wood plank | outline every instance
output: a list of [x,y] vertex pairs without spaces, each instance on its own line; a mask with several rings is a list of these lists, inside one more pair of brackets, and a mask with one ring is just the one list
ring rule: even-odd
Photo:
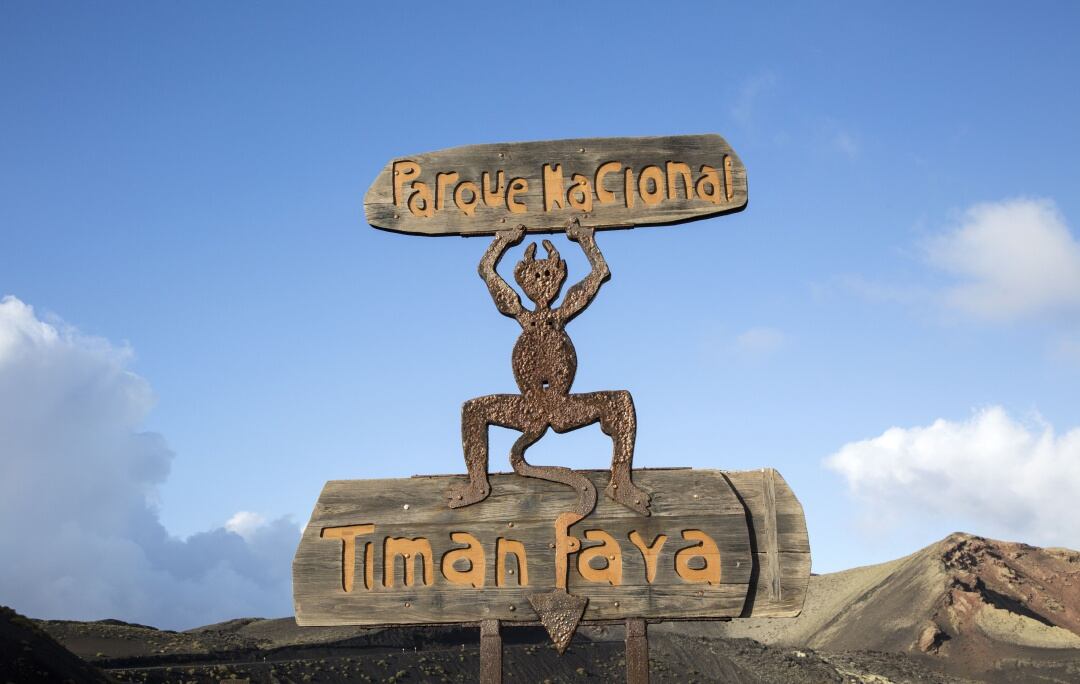
[[598,138],[473,145],[392,158],[364,196],[367,222],[377,228],[419,235],[488,235],[523,223],[529,232],[561,232],[571,218],[578,218],[583,225],[607,228],[678,223],[742,210],[747,204],[746,168],[727,142],[717,134],[628,138]]
[[[772,476],[774,513],[770,513],[761,470],[747,471],[725,471],[725,476],[746,508],[755,552],[754,565],[759,570],[755,583],[755,589],[748,595],[745,609],[741,617],[796,617],[801,612],[811,571],[811,559],[809,541],[803,509],[783,477],[774,470]],[[768,560],[763,532],[767,519],[775,519],[780,582],[780,599],[773,599],[773,589],[760,571]]]
[[[781,562],[781,600],[773,600],[771,588],[761,582],[757,583],[751,595],[747,597],[747,608],[739,617],[797,617],[801,612],[806,594],[810,570],[810,555],[805,553],[789,554],[781,552],[780,556]],[[757,562],[762,562],[761,554],[757,554]]]
[[763,493],[765,508],[764,518],[765,522],[765,557],[763,561],[764,580],[770,591],[770,600],[779,601],[781,597],[778,539],[777,530],[774,470],[770,468],[762,469]]

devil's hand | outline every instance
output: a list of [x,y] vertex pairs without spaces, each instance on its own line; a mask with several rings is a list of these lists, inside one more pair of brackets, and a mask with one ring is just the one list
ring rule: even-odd
[[509,247],[519,244],[523,240],[525,233],[525,227],[522,223],[515,227],[496,232],[497,239]]
[[573,219],[568,226],[566,230],[566,237],[572,241],[580,243],[582,239],[592,237],[594,234],[594,228],[592,227],[582,226],[577,219]]

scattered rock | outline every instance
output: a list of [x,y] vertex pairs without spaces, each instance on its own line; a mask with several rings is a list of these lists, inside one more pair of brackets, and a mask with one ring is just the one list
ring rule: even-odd
[[916,645],[919,650],[925,653],[933,652],[937,651],[940,646],[949,636],[936,624],[932,622],[926,625],[920,635]]

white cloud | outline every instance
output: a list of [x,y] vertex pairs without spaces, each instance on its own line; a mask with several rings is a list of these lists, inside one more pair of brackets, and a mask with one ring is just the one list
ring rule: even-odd
[[267,524],[265,517],[255,512],[243,511],[239,511],[230,518],[224,525],[225,529],[247,540],[251,540],[257,532]]
[[772,353],[780,349],[785,343],[786,339],[782,332],[773,328],[765,327],[755,327],[747,330],[738,335],[735,340],[736,348],[743,353],[757,355],[764,355]]
[[1049,200],[1015,199],[1001,202],[978,204],[965,211],[957,226],[946,233],[927,242],[925,246],[929,262],[957,278],[958,282],[943,294],[948,304],[973,316],[994,320],[1008,320],[1034,315],[1080,309],[1080,243],[1070,232],[1054,203]]
[[913,521],[927,515],[945,517],[980,527],[971,532],[1047,545],[1062,545],[1080,549],[1080,481],[1080,427],[1057,437],[1052,427],[1040,421],[1028,426],[1011,418],[1000,406],[978,411],[965,423],[939,419],[927,427],[892,428],[875,438],[847,444],[826,459],[825,465],[845,477],[850,489],[866,507],[867,516],[879,522]]
[[868,301],[885,304],[895,304],[907,306],[924,305],[934,297],[935,293],[920,286],[892,284],[870,279],[856,274],[835,277],[830,283],[815,286],[815,296],[820,298],[827,294],[832,287],[842,290],[851,292]]
[[855,160],[859,156],[861,149],[858,141],[854,135],[844,130],[839,130],[834,135],[832,141],[834,146],[850,160]]
[[758,73],[744,81],[730,110],[731,116],[739,123],[745,126],[753,123],[756,116],[759,103],[764,96],[775,88],[778,80],[772,71],[766,70]]
[[30,306],[11,296],[0,300],[0,559],[0,602],[32,616],[80,619],[112,617],[171,628],[188,627],[244,615],[281,615],[290,613],[290,560],[299,536],[295,525],[283,518],[269,523],[245,512],[233,518],[230,528],[220,528],[181,540],[166,533],[153,506],[159,486],[167,477],[173,455],[160,435],[138,430],[154,399],[148,382],[127,369],[132,353],[58,323],[42,322]]

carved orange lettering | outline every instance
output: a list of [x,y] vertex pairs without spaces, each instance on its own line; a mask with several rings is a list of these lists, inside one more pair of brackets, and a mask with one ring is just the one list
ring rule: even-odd
[[[675,565],[676,573],[683,579],[689,582],[717,585],[721,579],[721,567],[719,550],[714,540],[701,530],[686,530],[681,533],[684,539],[698,541],[698,544],[679,550],[675,556]],[[697,557],[704,559],[704,567],[695,569],[690,567],[689,563],[691,559]]]
[[598,201],[601,205],[614,203],[616,199],[615,193],[607,189],[604,185],[604,181],[607,174],[612,173],[617,173],[622,168],[622,164],[616,161],[603,163],[596,171],[594,184]]
[[394,162],[393,167],[393,204],[398,207],[403,200],[403,187],[407,182],[411,182],[419,176],[421,171],[421,166],[411,161],[402,160]]
[[647,206],[654,206],[660,203],[664,197],[664,173],[658,166],[647,166],[641,170],[638,183],[638,189],[642,199]]
[[[475,183],[468,181],[463,181],[454,189],[454,201],[458,208],[467,216],[473,216],[475,212],[476,207],[480,200],[479,190]],[[466,192],[470,193],[470,200],[465,200],[464,196]]]
[[734,180],[733,175],[733,163],[730,155],[725,155],[723,161],[725,176],[725,192],[727,201],[732,201],[734,194],[734,189],[733,184]]
[[589,212],[592,210],[593,202],[593,197],[592,188],[589,179],[585,176],[581,174],[572,174],[573,183],[570,187],[567,194],[567,201],[573,209]]
[[370,590],[374,585],[374,544],[366,541],[364,554],[365,574],[364,583],[365,589]]
[[399,556],[403,558],[405,572],[404,587],[415,586],[415,562],[417,557],[421,558],[422,565],[423,585],[429,587],[432,583],[432,551],[429,541],[425,538],[401,538],[387,537],[384,542],[384,563],[383,586],[388,587],[394,587],[394,569],[395,561]]
[[516,214],[525,213],[527,209],[526,205],[522,202],[516,202],[518,196],[527,192],[529,187],[527,179],[521,178],[513,178],[510,182],[506,197],[506,204],[509,211]]
[[[585,539],[593,541],[602,541],[600,545],[583,548],[578,555],[578,572],[585,579],[592,582],[607,582],[613,586],[618,586],[622,584],[622,560],[621,549],[616,539],[609,534],[601,530],[589,530],[584,532]],[[603,568],[595,568],[592,563],[594,559],[602,561]]]
[[666,163],[667,183],[667,199],[672,200],[677,199],[677,181],[681,177],[687,200],[693,199],[694,194],[690,168],[688,164],[670,161]]
[[568,568],[567,555],[580,550],[581,544],[580,539],[568,534],[568,528],[585,516],[572,512],[564,512],[559,515],[555,522],[555,585],[557,589],[567,589],[567,572]]
[[668,537],[664,534],[660,534],[656,536],[651,545],[647,544],[637,531],[632,531],[629,535],[630,540],[638,548],[642,555],[646,568],[646,579],[648,583],[652,583],[655,579],[659,554]]
[[501,587],[506,585],[507,563],[507,556],[511,554],[515,556],[518,569],[518,586],[528,586],[528,580],[527,559],[524,545],[519,541],[499,537],[496,541],[496,586]]
[[452,185],[457,182],[459,178],[459,174],[455,172],[441,172],[436,174],[436,184],[435,201],[436,209],[440,211],[444,209],[447,192],[447,187]]
[[700,198],[716,204],[721,204],[722,202],[719,176],[716,169],[707,165],[701,165],[701,172],[703,175],[698,179],[696,186],[697,193]]
[[427,183],[416,181],[412,186],[415,190],[410,197],[408,201],[408,208],[413,215],[428,218],[433,217],[434,209],[430,187]]
[[340,539],[342,543],[342,587],[345,592],[351,592],[354,584],[355,558],[355,537],[374,533],[375,528],[373,524],[357,525],[322,528],[320,538]]
[[[486,565],[486,558],[481,544],[478,539],[469,533],[459,532],[453,532],[450,536],[453,541],[459,544],[466,544],[467,548],[458,548],[447,551],[443,556],[440,562],[442,574],[450,583],[478,588],[483,587],[485,583]],[[468,569],[460,570],[453,566],[458,563],[468,563]]]
[[553,207],[563,208],[564,204],[564,181],[562,173],[562,164],[557,164],[553,165],[543,164],[543,190],[545,211],[551,211]]
[[483,172],[481,178],[481,182],[483,193],[483,201],[486,206],[493,208],[502,203],[505,192],[505,172],[500,169],[497,173],[497,181],[494,189],[489,190],[490,184],[490,176],[489,172]]

